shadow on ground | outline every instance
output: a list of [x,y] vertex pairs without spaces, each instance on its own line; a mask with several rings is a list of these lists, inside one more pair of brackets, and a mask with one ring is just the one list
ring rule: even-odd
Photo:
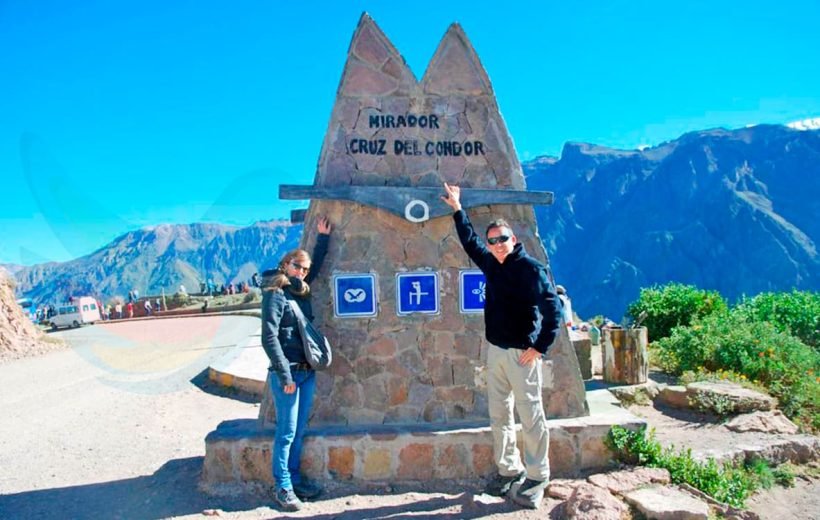
[[204,392],[215,396],[227,398],[247,403],[261,403],[260,397],[251,393],[247,392],[231,387],[227,387],[217,384],[210,380],[209,375],[209,369],[206,368],[190,380],[192,384]]
[[[211,496],[199,491],[198,486],[203,460],[201,456],[168,461],[152,475],[107,482],[0,495],[0,518],[36,518],[45,520],[119,518],[150,520],[187,515],[197,515],[206,510],[220,510],[231,513],[271,507],[268,518],[292,518],[290,514],[278,512],[267,497],[250,493],[234,497]],[[480,518],[499,513],[510,513],[520,509],[509,501],[492,504],[479,504],[473,501],[472,493],[478,491],[461,489],[458,495],[437,496],[421,496],[414,500],[387,506],[379,505],[375,497],[385,492],[342,487],[335,489],[327,497],[310,504],[319,511],[335,511],[311,515],[310,518],[321,520],[346,520],[377,519],[404,520],[435,519],[439,520]],[[393,493],[432,492],[428,489],[415,489],[411,486],[402,486]],[[559,507],[543,515],[553,519],[562,518]],[[348,500],[353,493],[360,496]],[[374,495],[374,501],[369,500],[368,495]],[[324,508],[322,502],[328,502]]]
[[652,403],[652,407],[664,416],[688,423],[694,428],[699,428],[721,424],[726,421],[726,419],[712,413],[688,409],[675,408],[656,403]]
[[203,456],[170,460],[151,475],[115,481],[0,495],[0,518],[77,519],[119,518],[138,519],[155,519],[181,515],[199,513],[206,509],[243,510],[269,505],[260,498],[244,497],[240,500],[222,497],[211,497],[200,492],[197,487],[203,462]]

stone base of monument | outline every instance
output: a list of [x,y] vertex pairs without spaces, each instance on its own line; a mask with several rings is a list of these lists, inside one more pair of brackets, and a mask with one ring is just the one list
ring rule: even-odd
[[[329,427],[311,428],[306,437],[302,460],[302,470],[307,476],[320,480],[407,483],[440,479],[463,479],[480,478],[493,474],[496,470],[492,456],[492,436],[488,423],[478,424],[430,424]],[[587,471],[605,468],[612,463],[612,455],[604,441],[613,425],[635,429],[646,423],[617,405],[617,401],[606,389],[587,393],[591,414],[587,417],[549,420],[550,442],[549,457],[553,479],[573,477]],[[257,420],[224,421],[206,437],[206,452],[202,477],[202,489],[211,493],[234,492],[237,486],[272,485],[271,452],[273,430],[260,428]]]

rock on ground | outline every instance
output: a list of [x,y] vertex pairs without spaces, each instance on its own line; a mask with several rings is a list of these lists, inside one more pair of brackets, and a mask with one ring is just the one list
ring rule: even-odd
[[636,508],[648,518],[660,520],[708,520],[710,510],[707,503],[675,488],[662,486],[651,486],[627,492],[623,495],[625,500]]
[[589,483],[585,483],[578,486],[565,504],[565,510],[566,518],[578,520],[620,520],[628,513],[629,509],[625,503],[613,495],[607,490]]
[[725,427],[734,432],[759,432],[773,434],[796,434],[799,430],[798,426],[791,421],[779,410],[774,410],[765,412],[756,412],[740,415],[727,422]]

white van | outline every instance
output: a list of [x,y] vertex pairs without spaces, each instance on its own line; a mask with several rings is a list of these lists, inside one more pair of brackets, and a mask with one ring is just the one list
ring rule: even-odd
[[49,319],[53,330],[62,327],[79,327],[84,324],[93,323],[101,319],[100,311],[94,298],[86,296],[87,297],[75,297],[73,303],[68,304],[57,307],[57,313]]

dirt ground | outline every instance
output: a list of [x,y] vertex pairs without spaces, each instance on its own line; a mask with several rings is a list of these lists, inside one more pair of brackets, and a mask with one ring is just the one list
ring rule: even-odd
[[[704,454],[724,452],[738,445],[752,445],[764,442],[772,436],[760,433],[738,433],[727,430],[716,417],[696,412],[646,406],[632,406],[628,409],[636,415],[646,419],[650,427],[655,429],[655,438],[665,446],[673,445],[677,448],[691,448],[695,453]],[[820,519],[820,472],[816,462],[814,467],[801,468],[806,472],[796,477],[794,487],[788,488],[776,485],[769,490],[760,490],[747,501],[746,508],[758,514],[764,519],[778,520],[783,519]]]
[[[223,496],[205,495],[198,487],[205,448],[203,438],[223,420],[257,417],[259,404],[246,397],[208,384],[203,370],[236,335],[251,334],[240,321],[214,322],[213,331],[204,326],[211,318],[196,322],[203,335],[202,345],[191,339],[191,327],[173,325],[186,320],[160,320],[175,329],[154,331],[163,341],[136,342],[145,324],[128,324],[58,333],[75,346],[39,356],[0,364],[0,381],[5,382],[0,403],[0,519],[96,519],[219,518],[242,519],[298,518],[339,519],[557,519],[565,517],[560,501],[548,498],[539,511],[521,510],[508,501],[477,499],[484,483],[478,480],[426,487],[416,486],[371,487],[331,484],[327,494],[296,513],[281,513],[264,493]],[[794,488],[773,488],[750,499],[749,507],[764,518],[820,519],[820,483],[817,478],[798,479]],[[657,430],[658,439],[682,446],[737,442],[737,438],[716,423],[697,423],[690,417],[669,415],[648,406],[632,410],[646,417]],[[103,334],[107,346],[116,331],[117,347],[97,347],[92,332]],[[170,351],[165,346],[168,337],[180,337],[179,345]]]

